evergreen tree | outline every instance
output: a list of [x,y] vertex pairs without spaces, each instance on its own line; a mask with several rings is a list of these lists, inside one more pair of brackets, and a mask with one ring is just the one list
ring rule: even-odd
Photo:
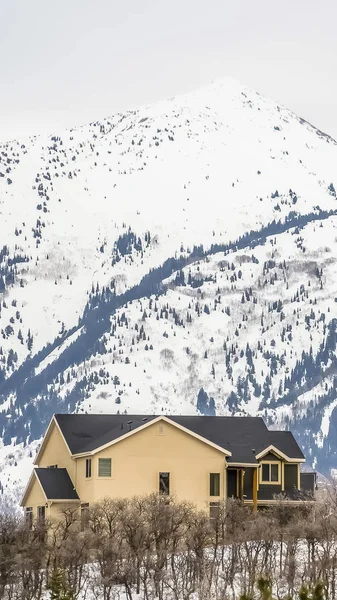
[[33,346],[33,335],[31,333],[30,329],[28,330],[27,341],[27,347],[29,351],[31,351]]
[[302,587],[299,593],[299,599],[302,600],[325,600],[323,599],[327,597],[326,596],[323,583],[321,582],[317,582],[314,586],[311,591],[305,586]]
[[55,568],[52,573],[48,588],[50,592],[50,600],[75,600],[75,596],[69,585],[66,580],[65,573],[61,568]]
[[197,399],[197,408],[202,415],[209,416],[215,416],[216,414],[215,403],[213,398],[212,397],[208,397],[208,395],[202,387],[199,391]]
[[270,581],[268,579],[260,578],[257,582],[257,587],[258,589],[260,594],[261,600],[272,600],[272,585]]

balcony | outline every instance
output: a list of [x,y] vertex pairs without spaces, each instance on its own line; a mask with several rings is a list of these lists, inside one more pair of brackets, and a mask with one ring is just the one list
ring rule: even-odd
[[285,493],[287,497],[293,500],[310,500],[314,499],[315,494],[316,482],[316,472],[304,472],[300,474],[300,482],[301,488],[299,491],[296,487],[289,488],[285,487]]

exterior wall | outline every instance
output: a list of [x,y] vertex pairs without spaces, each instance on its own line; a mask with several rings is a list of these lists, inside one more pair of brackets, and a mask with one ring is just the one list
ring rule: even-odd
[[[106,497],[129,497],[159,492],[159,472],[170,472],[170,494],[176,496],[178,500],[190,501],[200,509],[208,508],[210,502],[226,498],[225,481],[225,471],[226,462],[224,454],[172,425],[162,422],[153,424],[116,444],[92,456],[92,476],[90,480],[85,479],[85,457],[77,459],[77,473],[75,487],[82,502],[92,503]],[[98,458],[112,458],[112,473],[111,478],[98,477]],[[220,473],[220,497],[209,497],[210,473]]]
[[259,481],[258,492],[258,501],[269,500],[273,500],[274,496],[282,493],[289,494],[294,491],[295,487],[297,491],[298,481],[298,471],[299,465],[296,463],[287,463],[283,460],[278,458],[272,453],[268,453],[260,462],[268,462],[279,461],[281,472],[280,471],[281,477],[280,484],[264,484]]
[[303,494],[307,493],[313,496],[315,495],[316,477],[316,473],[314,472],[304,472],[300,474],[301,491]]
[[[281,460],[281,478],[283,472],[282,467],[282,463],[284,463],[284,486],[281,481],[281,485],[273,484],[266,484],[266,485],[259,483],[258,490],[258,501],[269,500],[273,500],[275,495],[281,494],[282,492],[287,493],[287,490],[297,488],[298,464],[288,464]],[[244,487],[244,500],[252,500],[253,482],[253,468],[245,468]],[[270,453],[268,456],[270,461],[276,460],[276,456]],[[267,457],[262,459],[268,461]]]
[[298,484],[298,465],[296,464],[285,464],[284,467],[285,489],[285,490],[293,488],[297,488]]
[[273,485],[261,485],[260,483],[258,491],[258,501],[263,500],[273,500],[275,495],[278,495],[282,493],[282,486],[277,484]]
[[68,449],[57,426],[53,423],[47,439],[45,447],[39,460],[38,467],[44,468],[57,463],[58,468],[66,468],[73,483],[75,482],[75,475],[76,461],[72,459]]
[[62,511],[63,511],[70,508],[73,509],[78,509],[78,516],[80,516],[80,504],[79,502],[75,503],[62,503],[59,502],[55,503],[49,503],[49,507],[46,511],[46,515],[48,519],[49,519],[53,522],[55,522],[59,521],[62,516]]
[[[46,499],[43,493],[40,485],[35,476],[34,480],[31,486],[29,493],[26,498],[25,507],[32,507],[33,511],[33,519],[37,519],[37,506],[46,506]],[[47,514],[47,508],[46,511]]]
[[245,467],[244,484],[244,488],[243,492],[244,496],[244,499],[252,499],[253,497],[253,477],[254,471],[255,469],[251,467]]

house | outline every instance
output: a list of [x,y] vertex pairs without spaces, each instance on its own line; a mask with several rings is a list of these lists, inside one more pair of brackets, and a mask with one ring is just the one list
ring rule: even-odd
[[155,493],[162,495],[173,494],[179,500],[191,501],[199,509],[206,509],[213,513],[220,502],[231,497],[238,498],[255,509],[275,503],[275,495],[283,494],[289,504],[313,500],[315,481],[315,473],[301,473],[300,466],[306,459],[290,431],[269,431],[261,417],[115,415],[89,414],[57,414],[52,418],[34,463],[35,467],[26,488],[21,504],[25,510],[27,520],[32,523],[34,519],[57,518],[58,512],[74,504],[84,512],[88,506],[106,497],[116,498]]

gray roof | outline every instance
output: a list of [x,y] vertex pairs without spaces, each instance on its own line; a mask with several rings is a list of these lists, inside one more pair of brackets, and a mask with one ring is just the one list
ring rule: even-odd
[[[303,459],[303,454],[293,436],[290,432],[276,431],[269,431],[261,417],[194,416],[172,416],[168,415],[167,418],[226,450],[231,452],[232,456],[228,458],[228,462],[257,463],[255,455],[272,444],[289,457]],[[61,414],[54,415],[72,454],[92,451],[123,436],[131,430],[134,430],[159,416],[157,415]]]
[[291,458],[297,458],[301,459],[305,458],[293,435],[290,431],[268,431],[269,444],[266,446],[265,442],[257,451],[257,454],[269,445],[272,445]]
[[79,500],[78,495],[68,474],[67,469],[63,468],[35,468],[35,472],[40,482],[47,499],[50,500]]
[[168,417],[181,425],[209,440],[221,447],[231,452],[232,456],[228,457],[227,462],[234,462],[257,463],[253,450],[255,448],[256,440],[263,440],[268,432],[266,425],[261,417],[220,417],[215,416],[209,417],[205,416],[177,417]]
[[131,426],[133,430],[156,418],[156,416],[144,415],[136,415],[138,416],[129,415],[92,414],[57,414],[55,417],[72,454],[84,452],[88,452],[117,439],[129,431],[130,426],[127,422],[132,421]]

